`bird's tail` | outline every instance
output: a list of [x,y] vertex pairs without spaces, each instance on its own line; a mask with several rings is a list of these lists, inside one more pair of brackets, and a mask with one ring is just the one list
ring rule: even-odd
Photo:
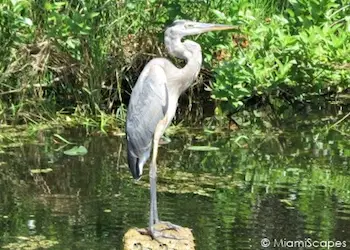
[[128,163],[130,171],[134,179],[138,180],[139,179],[140,179],[142,173],[141,173],[139,165],[140,165],[140,159],[136,157],[128,150]]
[[146,162],[150,155],[150,150],[145,151],[141,157],[140,158],[135,156],[132,152],[133,151],[128,150],[128,163],[130,171],[131,172],[134,179],[138,180],[140,179],[143,172],[143,168]]

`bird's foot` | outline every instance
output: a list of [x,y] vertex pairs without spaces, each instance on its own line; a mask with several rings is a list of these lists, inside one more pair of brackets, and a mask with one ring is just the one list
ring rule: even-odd
[[178,230],[182,228],[183,227],[172,223],[168,221],[160,221],[156,224],[161,224],[165,226],[167,226],[161,230],[163,231],[166,230],[171,230],[180,231]]
[[180,228],[183,228],[180,226],[176,225],[169,222],[160,222],[146,229],[140,229],[136,230],[141,234],[144,235],[148,235],[153,239],[157,241],[161,238],[179,240],[186,240],[186,238],[179,237],[176,233],[166,232],[172,230],[178,232]]

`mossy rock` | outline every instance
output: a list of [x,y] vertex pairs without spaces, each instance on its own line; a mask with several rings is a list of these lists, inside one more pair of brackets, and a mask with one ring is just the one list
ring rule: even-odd
[[[168,237],[160,237],[153,240],[151,236],[140,233],[140,229],[133,228],[129,229],[125,234],[123,239],[124,245],[124,250],[195,250],[194,238],[191,229],[187,228],[181,227],[176,230],[172,229],[168,229],[168,225],[160,223],[154,226],[158,230],[162,230],[162,234],[166,235]],[[141,229],[142,230],[147,230],[145,229]]]

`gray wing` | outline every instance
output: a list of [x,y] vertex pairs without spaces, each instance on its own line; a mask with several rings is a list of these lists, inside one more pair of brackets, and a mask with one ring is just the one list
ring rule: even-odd
[[[144,163],[148,158],[150,154],[154,132],[159,121],[164,118],[167,111],[168,101],[168,93],[166,85],[166,76],[163,68],[158,65],[148,65],[141,74],[132,92],[128,108],[127,117],[126,128],[128,148],[129,167],[135,164],[140,164],[140,161]],[[130,159],[130,157],[139,159]]]

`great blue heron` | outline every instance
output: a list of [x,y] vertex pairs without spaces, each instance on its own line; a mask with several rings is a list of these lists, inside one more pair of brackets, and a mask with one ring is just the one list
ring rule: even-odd
[[165,32],[165,45],[171,55],[186,60],[187,64],[182,68],[178,68],[165,58],[156,58],[151,60],[145,67],[141,73],[132,91],[128,108],[126,125],[128,164],[133,177],[138,180],[142,173],[144,165],[150,156],[153,141],[153,152],[149,175],[150,179],[150,192],[151,196],[149,226],[149,233],[155,237],[154,224],[159,223],[157,207],[156,186],[156,163],[159,140],[171,122],[175,114],[179,97],[185,90],[189,88],[198,75],[202,62],[201,48],[199,44],[190,40],[180,41],[184,36],[200,34],[206,32],[217,30],[225,30],[237,28],[233,26],[217,24],[202,23],[184,20],[176,20]]

